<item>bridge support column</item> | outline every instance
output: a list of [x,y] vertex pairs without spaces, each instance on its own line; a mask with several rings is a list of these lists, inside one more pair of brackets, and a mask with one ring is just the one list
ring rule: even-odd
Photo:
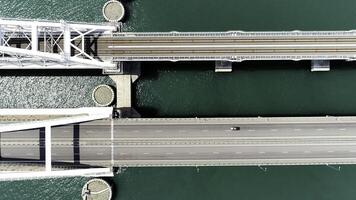
[[328,60],[312,60],[311,63],[311,70],[312,72],[325,71],[330,71],[330,61]]
[[139,78],[141,71],[139,62],[126,62],[128,63],[124,63],[122,70],[123,74],[119,75],[112,75],[108,76],[116,83],[116,108],[118,112],[119,117],[140,117],[139,113],[133,108],[132,109],[131,89],[131,85]]
[[38,50],[38,28],[37,24],[33,24],[32,26],[31,35],[31,47],[32,51],[37,52]]
[[232,72],[232,62],[228,61],[215,61],[215,72]]

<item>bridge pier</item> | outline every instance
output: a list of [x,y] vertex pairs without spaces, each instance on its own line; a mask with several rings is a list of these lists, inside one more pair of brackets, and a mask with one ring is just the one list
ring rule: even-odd
[[232,62],[228,61],[217,60],[216,62],[215,60],[215,72],[232,72]]
[[131,90],[132,92],[131,86],[139,77],[141,73],[140,64],[139,62],[126,62],[128,63],[123,63],[122,68],[122,74],[110,75],[109,76],[116,84],[116,102],[115,107],[118,114],[118,117],[140,117],[139,113],[132,107],[132,97]]
[[313,72],[326,71],[330,71],[330,61],[328,60],[312,60],[311,63],[311,71]]

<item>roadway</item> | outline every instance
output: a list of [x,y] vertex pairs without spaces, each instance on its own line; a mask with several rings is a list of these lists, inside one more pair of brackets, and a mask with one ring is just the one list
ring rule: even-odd
[[[337,59],[344,60],[352,60],[356,59],[356,31],[302,31],[280,32],[246,32],[233,31],[229,32],[190,32],[134,33],[124,33],[104,34],[96,38],[87,37],[84,46],[86,53],[100,60],[127,61],[205,61],[228,60],[233,61],[256,60],[333,60]],[[22,38],[15,38],[9,41],[9,46],[25,49],[29,47],[29,40]],[[45,44],[39,40],[39,50],[44,51]],[[59,39],[56,44],[63,49],[63,40]],[[74,48],[72,53],[80,53]]]
[[185,60],[230,60],[234,61],[251,60],[290,60],[345,59],[354,59],[356,51],[356,36],[354,32],[343,31],[337,32],[302,32],[234,32],[178,33],[118,33],[112,37],[102,37],[98,39],[98,53],[99,57],[104,57],[108,56],[113,57],[117,61],[143,61],[166,60],[172,61]]
[[[52,158],[54,162],[63,162],[104,166],[109,166],[113,164],[117,166],[218,166],[233,165],[237,166],[260,165],[350,164],[356,164],[356,118],[337,118],[329,117],[322,120],[315,118],[303,118],[303,120],[295,120],[288,124],[287,120],[265,120],[258,118],[247,120],[218,120],[182,119],[179,123],[169,120],[158,125],[159,119],[148,120],[130,119],[114,120],[112,129],[110,120],[106,120],[84,123],[78,126],[71,125],[52,128]],[[18,132],[1,133],[1,158],[33,159],[41,159],[41,149],[45,146],[39,135],[39,130],[31,130]],[[235,126],[241,127],[237,132],[230,129]]]

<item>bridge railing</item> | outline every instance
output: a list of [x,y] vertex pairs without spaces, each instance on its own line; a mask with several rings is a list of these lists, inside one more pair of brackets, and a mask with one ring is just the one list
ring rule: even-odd
[[356,30],[351,30],[349,31],[269,31],[255,32],[237,31],[215,32],[174,32],[176,31],[170,32],[117,32],[113,33],[113,37],[277,37],[275,36],[282,37],[292,37],[290,36],[297,37],[356,37]]

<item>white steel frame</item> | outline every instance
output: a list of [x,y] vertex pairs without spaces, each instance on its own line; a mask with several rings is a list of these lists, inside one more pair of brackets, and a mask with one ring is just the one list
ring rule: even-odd
[[15,180],[34,179],[45,178],[60,177],[83,176],[92,176],[96,177],[101,176],[113,176],[112,168],[103,168],[81,169],[74,170],[52,171],[51,129],[54,126],[64,125],[89,121],[110,118],[112,117],[113,108],[109,107],[102,108],[96,107],[94,108],[59,109],[0,109],[0,115],[6,116],[27,115],[68,115],[69,117],[54,119],[20,123],[0,124],[0,133],[40,128],[45,128],[45,171],[39,172],[0,172],[0,181]]
[[[41,68],[50,68],[54,69],[63,68],[98,68],[102,69],[115,67],[115,64],[110,61],[101,61],[96,59],[85,51],[85,39],[97,36],[104,33],[109,34],[116,30],[118,28],[112,25],[94,24],[80,24],[68,23],[64,21],[57,22],[43,21],[34,21],[6,20],[0,19],[0,52],[2,55],[0,58],[0,69],[17,69],[30,68],[34,69]],[[28,41],[28,45],[24,48],[13,47],[9,44],[10,39],[21,38]],[[54,48],[58,49],[58,53],[54,52]],[[77,41],[79,45],[73,43]],[[40,44],[43,45],[40,49]]]

